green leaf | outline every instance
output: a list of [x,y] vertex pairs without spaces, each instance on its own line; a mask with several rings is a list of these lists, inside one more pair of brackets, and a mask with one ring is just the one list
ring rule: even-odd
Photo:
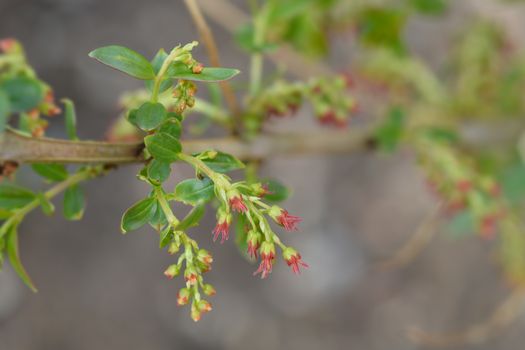
[[55,210],[55,208],[52,202],[42,193],[37,193],[37,198],[39,199],[40,205],[44,214],[50,216],[54,214]]
[[164,106],[160,103],[145,102],[136,112],[135,121],[136,125],[143,130],[147,131],[151,131],[160,125],[166,118],[167,112]]
[[30,110],[35,108],[40,104],[44,97],[44,90],[41,83],[35,79],[27,77],[15,77],[4,81],[0,84],[0,88],[7,94],[9,101],[10,108],[12,112],[21,112]]
[[12,227],[8,232],[6,238],[6,242],[7,254],[12,267],[22,280],[33,292],[38,292],[34,285],[31,279],[23,266],[20,259],[18,245],[18,235],[16,227]]
[[7,124],[10,112],[10,104],[9,99],[6,93],[1,90],[0,91],[0,134],[4,131]]
[[185,66],[181,66],[181,68],[172,71],[168,71],[167,74],[170,78],[196,81],[205,82],[218,82],[228,80],[240,73],[240,71],[236,69],[208,67],[203,69],[201,73],[197,74],[193,73],[189,68]]
[[248,245],[247,242],[247,232],[246,227],[249,223],[244,215],[238,215],[235,224],[235,243],[241,255],[249,261],[253,261],[247,252]]
[[31,168],[39,175],[48,180],[58,182],[63,181],[68,178],[68,173],[65,166],[62,164],[58,164],[36,163],[31,165]]
[[179,120],[174,118],[170,118],[167,120],[162,124],[161,125],[158,130],[159,133],[166,133],[178,139],[180,138],[182,129],[181,124]]
[[155,78],[155,72],[150,62],[142,55],[128,48],[122,46],[113,45],[99,48],[89,53],[89,56],[97,60],[102,63],[120,71],[138,79],[145,80],[150,80]]
[[144,141],[147,149],[150,154],[156,159],[162,161],[170,163],[176,161],[178,158],[178,153],[180,153],[182,149],[181,145],[178,139],[171,135],[167,133],[163,132],[158,133],[145,137]]
[[14,209],[22,207],[28,204],[36,198],[35,194],[29,190],[12,184],[3,183],[5,184],[0,184],[0,208],[9,209]]
[[207,202],[213,198],[214,194],[214,185],[212,181],[208,178],[204,178],[203,180],[197,179],[188,179],[181,182],[176,186],[175,191],[175,198],[180,201],[186,204],[191,205],[195,205]]
[[74,103],[69,99],[62,99],[62,103],[64,104],[65,108],[65,121],[66,131],[69,139],[74,140],[78,140],[77,132],[76,127],[76,115]]
[[159,244],[159,248],[163,248],[167,246],[171,241],[173,237],[173,231],[171,227],[167,227],[161,232]]
[[151,220],[154,215],[157,208],[157,202],[155,198],[150,197],[142,200],[138,202],[128,209],[124,214],[121,221],[121,226],[122,234],[139,228],[147,223]]
[[166,225],[168,223],[163,210],[161,206],[157,201],[155,204],[155,210],[154,214],[150,220],[149,219],[149,223],[155,230],[160,231],[162,227]]
[[385,151],[390,152],[395,151],[400,140],[403,135],[404,127],[405,115],[402,109],[398,108],[392,108],[387,118],[384,123],[380,127],[376,129],[375,134],[375,138],[378,143],[380,148]]
[[63,206],[64,216],[69,220],[79,220],[83,217],[85,206],[85,200],[84,195],[81,189],[78,185],[72,185],[65,191],[64,198],[64,202]]
[[444,13],[447,9],[447,2],[444,0],[409,0],[412,6],[418,11],[424,14],[431,15],[439,15]]
[[205,164],[213,170],[217,172],[224,173],[239,169],[241,169],[245,167],[241,161],[235,157],[229,154],[217,151],[212,150],[210,151],[206,151],[201,153],[199,157]]
[[183,231],[195,226],[197,226],[203,217],[205,212],[205,206],[203,205],[196,205],[196,206],[191,209],[191,210],[179,224],[176,229],[179,230]]
[[278,203],[276,202],[281,202],[285,200],[289,197],[290,193],[289,189],[285,186],[279,182],[275,180],[267,180],[266,184],[268,188],[268,192],[264,197],[264,199],[268,201]]
[[402,31],[405,25],[406,17],[403,13],[397,10],[377,7],[369,7],[362,12],[359,21],[359,40],[367,46],[376,47],[387,47],[398,53],[403,53],[405,48],[401,38]]
[[157,181],[161,183],[165,181],[169,176],[171,172],[171,168],[170,163],[165,162],[155,159],[153,159],[148,165],[148,177],[153,180]]

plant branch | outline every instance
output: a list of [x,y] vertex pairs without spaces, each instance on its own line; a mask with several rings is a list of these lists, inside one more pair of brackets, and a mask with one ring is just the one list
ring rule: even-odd
[[[219,52],[213,35],[204,17],[196,0],[185,0],[186,6],[199,32],[199,34],[205,46],[212,66],[219,67],[221,66]],[[234,92],[229,81],[222,81],[219,86],[222,90],[229,108],[232,113],[234,120],[234,132],[238,134],[238,129],[241,125],[240,114],[240,109]]]
[[[203,139],[183,141],[183,148],[185,152],[190,154],[208,149],[217,149],[234,155],[242,159],[263,159],[271,156],[309,154],[339,154],[350,153],[366,149],[372,139],[373,128],[355,130],[335,131],[305,133],[262,135],[249,142],[245,142],[233,137]],[[0,162],[9,160],[25,163],[102,163],[120,164],[127,163],[140,163],[145,161],[142,151],[144,147],[143,143],[116,143],[89,141],[73,141],[48,138],[33,138],[16,132],[12,130],[7,130],[0,139]]]

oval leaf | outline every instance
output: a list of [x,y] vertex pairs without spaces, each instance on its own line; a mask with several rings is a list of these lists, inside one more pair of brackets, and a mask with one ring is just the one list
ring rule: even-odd
[[22,280],[33,292],[37,292],[37,290],[28,274],[22,264],[19,256],[18,241],[18,233],[16,227],[12,227],[7,234],[6,241],[7,255],[12,267]]
[[128,209],[124,214],[121,221],[121,226],[122,234],[139,228],[150,221],[154,215],[156,210],[156,198],[147,198],[138,202]]
[[79,220],[83,217],[85,206],[85,200],[84,195],[81,189],[78,185],[73,185],[68,188],[65,192],[64,197],[64,203],[63,208],[64,216],[69,220]]
[[64,181],[68,177],[68,173],[65,166],[61,164],[40,164],[36,163],[31,165],[32,169],[39,175],[48,180],[57,182],[60,181]]
[[181,182],[176,186],[175,191],[175,198],[180,201],[187,204],[192,205],[196,205],[200,203],[204,203],[212,199],[214,195],[214,184],[208,177],[202,180],[198,179],[191,179],[185,180]]
[[99,48],[89,53],[89,56],[97,60],[102,63],[120,71],[138,79],[145,80],[150,80],[155,78],[154,70],[150,62],[142,55],[128,48],[122,46],[113,45]]
[[171,163],[178,159],[178,153],[180,153],[182,149],[181,145],[178,139],[171,135],[163,132],[160,132],[152,135],[147,136],[144,140],[147,149],[150,154],[156,159],[162,161]]
[[26,77],[13,77],[1,83],[0,87],[8,97],[11,111],[16,112],[21,112],[30,110],[37,107],[44,98],[44,90],[41,83],[34,79]]
[[143,130],[148,131],[155,129],[158,126],[166,119],[167,113],[166,109],[163,105],[159,103],[145,102],[136,112],[134,123]]
[[205,164],[213,170],[217,172],[224,173],[229,172],[235,170],[244,168],[244,164],[240,160],[233,156],[229,154],[217,151],[204,151],[199,157]]
[[236,76],[240,71],[236,69],[208,67],[203,69],[200,74],[193,73],[190,69],[185,66],[178,66],[181,67],[167,72],[171,78],[188,80],[206,82],[218,82],[228,80]]
[[29,190],[15,185],[4,183],[6,184],[0,184],[0,208],[9,209],[14,209],[22,207],[28,204],[36,198],[35,194]]

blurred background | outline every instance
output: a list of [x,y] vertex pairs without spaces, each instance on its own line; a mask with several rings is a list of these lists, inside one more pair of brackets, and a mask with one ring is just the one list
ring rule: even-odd
[[[208,278],[219,292],[211,301],[215,309],[196,324],[188,316],[189,310],[176,307],[176,293],[183,281],[169,281],[161,274],[172,258],[159,250],[156,232],[146,228],[124,236],[119,233],[120,214],[148,190],[134,175],[138,168],[123,167],[107,177],[85,184],[88,206],[82,222],[66,222],[59,214],[51,219],[36,211],[21,226],[21,255],[40,292],[33,295],[8,267],[0,275],[0,350],[187,349],[379,349],[398,350],[425,349],[407,340],[406,329],[414,326],[431,331],[454,331],[486,318],[509,293],[490,254],[489,244],[474,238],[457,239],[444,228],[430,246],[412,263],[402,269],[380,270],[375,263],[396,251],[436,205],[410,152],[399,152],[395,155],[361,154],[326,156],[277,157],[262,166],[263,175],[276,177],[295,191],[284,207],[305,219],[299,232],[285,234],[284,238],[301,252],[310,269],[295,277],[281,261],[266,281],[251,276],[256,267],[244,260],[233,243],[213,245],[209,237],[216,220],[210,210],[205,223],[190,233],[214,254],[214,267]],[[118,112],[117,100],[122,92],[140,87],[140,83],[113,72],[88,58],[87,53],[96,47],[119,43],[152,57],[157,50],[198,39],[198,35],[182,1],[97,0],[0,0],[0,37],[15,37],[25,45],[29,59],[42,79],[55,88],[55,95],[74,99],[79,117],[79,136],[84,139],[101,139]],[[411,17],[405,35],[411,49],[431,63],[439,63],[465,18],[484,16],[501,22],[518,45],[525,42],[525,6],[486,0],[453,1],[452,10],[440,18]],[[525,319],[521,317],[498,336],[474,346],[463,345],[457,349],[522,349],[525,338]],[[220,48],[223,65],[247,71],[248,57],[236,46],[229,33],[211,23]],[[297,118],[285,121],[279,128],[300,129],[314,128],[306,109]],[[330,59],[335,67],[346,66],[338,55],[350,50],[347,37],[334,38],[335,54]],[[28,171],[21,171],[17,180],[32,187],[41,186],[41,180]],[[176,167],[173,182],[192,176],[192,170],[185,166]],[[51,123],[49,136],[64,137],[62,122]],[[200,46],[195,55],[206,62],[205,50]],[[245,1],[235,1],[240,7],[246,8]]]

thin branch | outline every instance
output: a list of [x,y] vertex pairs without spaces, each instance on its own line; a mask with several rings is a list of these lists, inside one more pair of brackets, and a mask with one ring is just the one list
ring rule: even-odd
[[463,331],[452,333],[445,333],[441,334],[431,333],[413,328],[408,330],[407,336],[413,341],[418,344],[426,346],[444,347],[445,346],[462,346],[466,344],[479,344],[494,336],[507,326],[518,318],[523,312],[523,307],[525,303],[525,287],[516,287],[512,292],[507,299],[503,301],[500,305],[487,320],[473,325]]
[[[263,135],[249,142],[244,142],[234,137],[204,139],[183,141],[183,148],[186,153],[193,153],[213,148],[232,154],[242,159],[262,159],[272,156],[311,154],[338,154],[350,153],[366,149],[370,144],[372,132],[370,128],[369,129],[353,130],[292,134],[285,134]],[[0,139],[0,162],[11,160],[24,163],[42,163],[47,162],[70,163],[109,163],[113,164],[132,163],[139,163],[144,161],[143,153],[144,143],[116,143],[89,141],[72,141],[47,138],[32,138],[8,129]]]
[[440,218],[441,211],[443,207],[442,202],[431,210],[419,225],[413,235],[406,241],[404,245],[393,254],[393,256],[388,259],[377,264],[377,267],[381,269],[390,269],[403,267],[413,261],[430,242],[436,233]]
[[[185,3],[199,32],[199,34],[205,46],[212,66],[219,67],[221,66],[218,48],[217,47],[216,42],[210,29],[204,17],[196,0],[185,0]],[[220,83],[220,86],[222,90],[229,108],[232,113],[234,120],[234,130],[237,135],[242,122],[240,119],[240,109],[234,92],[228,80]]]

